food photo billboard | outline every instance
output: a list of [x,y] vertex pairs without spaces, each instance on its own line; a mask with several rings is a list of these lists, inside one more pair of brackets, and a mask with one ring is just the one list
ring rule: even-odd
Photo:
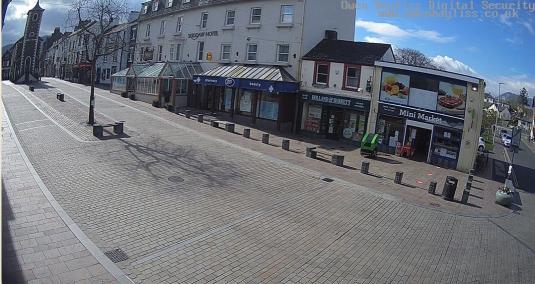
[[439,85],[439,89],[437,99],[437,111],[447,114],[455,116],[464,116],[466,105],[467,87],[446,82],[441,81]]
[[382,101],[399,104],[407,105],[408,101],[409,94],[410,76],[404,74],[400,74],[388,72],[383,72],[382,77],[380,98]]

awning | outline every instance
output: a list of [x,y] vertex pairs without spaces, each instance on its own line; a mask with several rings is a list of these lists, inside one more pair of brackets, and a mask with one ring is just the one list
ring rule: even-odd
[[113,77],[125,77],[130,69],[131,68],[127,68],[125,69],[124,69],[111,75]]
[[277,92],[286,92],[293,93],[298,91],[299,85],[291,75],[281,67],[277,66],[260,66],[229,65],[221,66],[198,75],[193,75],[193,82],[202,85],[208,85],[223,86],[231,88],[253,89],[254,90],[266,91],[270,93]]
[[183,79],[190,80],[194,77],[192,76],[203,73],[203,69],[199,63],[186,63],[170,62],[172,63],[168,63],[172,72],[173,77],[176,79]]

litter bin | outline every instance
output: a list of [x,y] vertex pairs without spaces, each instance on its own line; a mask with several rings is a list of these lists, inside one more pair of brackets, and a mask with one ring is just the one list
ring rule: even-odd
[[455,192],[457,187],[458,181],[459,180],[454,177],[450,176],[447,176],[444,186],[442,194],[443,199],[451,201],[454,199]]

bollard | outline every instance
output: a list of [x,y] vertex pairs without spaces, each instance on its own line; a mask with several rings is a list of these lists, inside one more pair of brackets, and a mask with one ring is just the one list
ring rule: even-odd
[[470,194],[471,186],[472,188],[473,176],[473,170],[470,170],[469,173],[468,179],[461,199],[461,203],[466,204],[468,203],[468,199]]
[[316,159],[317,155],[316,147],[307,147],[306,150],[306,157],[313,158],[311,159]]
[[269,134],[265,133],[263,134],[262,135],[262,143],[267,144],[269,144]]
[[116,134],[123,134],[124,132],[124,121],[117,121],[113,127],[113,132]]
[[175,112],[175,106],[171,105],[167,105],[167,110],[170,112]]
[[233,123],[227,123],[225,126],[225,130],[228,132],[233,133],[235,132],[235,124]]
[[248,138],[250,138],[251,129],[247,128],[246,127],[243,131],[243,137]]
[[288,139],[283,139],[282,142],[282,149],[288,151],[289,151],[290,145],[290,140]]
[[365,175],[369,174],[369,167],[370,163],[368,162],[362,162],[361,171],[362,174],[367,174]]
[[190,118],[191,116],[191,111],[189,110],[185,110],[185,116],[186,118]]
[[216,127],[216,129],[219,125],[217,121],[218,120],[211,120],[211,122],[210,122],[212,127]]
[[60,101],[64,102],[64,94],[62,93],[57,93],[57,99]]
[[436,191],[437,182],[436,181],[432,181],[432,183],[431,181],[429,185],[428,192],[429,194],[433,194],[434,195]]
[[396,172],[395,177],[394,183],[395,182],[397,184],[402,184],[403,172]]
[[34,91],[34,87],[33,86],[29,86],[29,90],[33,92]]
[[202,114],[198,114],[197,119],[198,122],[203,123],[203,119],[204,115]]
[[333,154],[331,158],[331,164],[333,164],[337,166],[341,166],[342,168],[344,160],[344,156],[342,155],[337,154]]

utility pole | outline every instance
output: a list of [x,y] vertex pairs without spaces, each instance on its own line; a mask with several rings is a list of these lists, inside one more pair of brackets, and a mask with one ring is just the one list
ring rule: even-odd
[[494,128],[493,139],[493,145],[494,143],[494,137],[496,137],[496,133],[498,125],[498,118],[500,113],[499,109],[499,105],[501,105],[501,85],[505,84],[503,83],[498,83],[499,90],[498,93],[498,104],[496,104],[497,111],[496,114],[496,119]]

